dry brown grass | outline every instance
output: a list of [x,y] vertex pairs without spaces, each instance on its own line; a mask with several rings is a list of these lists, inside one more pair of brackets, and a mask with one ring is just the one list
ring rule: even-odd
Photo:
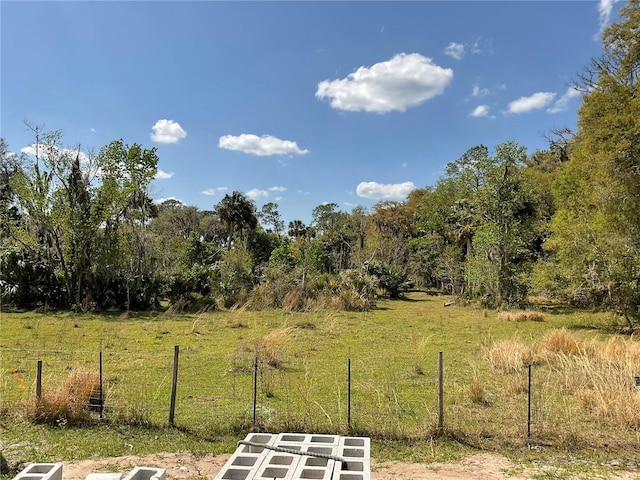
[[[640,392],[633,379],[640,373],[640,343],[631,339],[614,338],[604,341],[594,339],[587,341],[576,334],[565,329],[558,329],[549,333],[537,344],[530,346],[516,340],[504,340],[495,342],[486,349],[485,357],[495,371],[505,374],[520,374],[527,363],[546,364],[549,370],[548,381],[555,386],[551,388],[573,397],[582,410],[621,427],[640,429]],[[478,385],[472,384],[471,399],[480,397],[481,391]]]
[[91,410],[96,409],[99,405],[100,379],[98,374],[88,370],[76,369],[65,379],[59,387],[49,390],[44,390],[40,400],[34,399],[28,413],[30,417],[39,422],[54,424],[64,423],[69,424],[80,424],[91,420]]
[[286,311],[291,312],[301,312],[305,311],[309,309],[309,300],[302,290],[298,289],[293,289],[295,290],[291,290],[285,294],[282,304],[282,308]]
[[506,374],[519,372],[522,367],[533,361],[534,355],[533,349],[529,347],[522,342],[517,340],[500,340],[491,345],[485,353],[485,357],[494,370]]
[[271,332],[260,341],[257,346],[257,353],[260,360],[265,364],[277,369],[282,368],[283,364],[283,350],[287,343],[291,340],[293,329],[291,328],[281,328]]
[[584,348],[583,341],[577,336],[566,329],[562,328],[562,329],[553,330],[544,337],[544,348],[549,352],[558,354],[561,353],[567,355],[577,355]]
[[542,313],[538,311],[530,310],[521,310],[519,311],[511,312],[505,311],[499,312],[498,317],[499,320],[506,321],[523,322],[527,321],[540,322],[544,321],[544,317]]
[[484,387],[479,378],[478,375],[474,375],[471,383],[469,387],[469,391],[470,401],[475,404],[486,405],[489,403],[486,398],[486,395]]

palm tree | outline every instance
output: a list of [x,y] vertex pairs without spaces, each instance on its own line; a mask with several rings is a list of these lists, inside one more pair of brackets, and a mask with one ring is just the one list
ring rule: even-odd
[[231,248],[234,232],[238,231],[241,240],[245,239],[243,234],[245,229],[255,229],[258,223],[255,204],[239,191],[234,191],[231,195],[227,194],[224,197],[215,208],[221,222],[226,225],[227,233],[227,249]]

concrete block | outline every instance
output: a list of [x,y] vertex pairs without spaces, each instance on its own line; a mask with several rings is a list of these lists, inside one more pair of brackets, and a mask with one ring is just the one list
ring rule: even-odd
[[345,459],[345,462],[337,462],[336,469],[333,477],[337,480],[370,480],[370,439],[367,437],[341,437],[337,455]]
[[[370,440],[366,437],[344,437],[333,435],[290,433],[273,434],[256,433],[245,436],[245,441],[280,448],[292,451],[280,451],[260,446],[240,445],[214,480],[305,480],[309,479],[322,480],[370,480]],[[312,456],[304,453],[344,457],[344,462],[329,458]],[[301,454],[294,453],[299,450]]]
[[274,478],[287,480],[291,480],[295,478],[294,475],[301,458],[301,455],[275,451],[270,451],[265,456],[263,461],[260,466],[255,477],[256,480],[273,480]]
[[336,463],[340,463],[333,460],[325,458],[308,456],[303,456],[300,461],[294,474],[294,479],[308,479],[329,480],[333,479],[333,475]]
[[124,480],[165,480],[166,474],[166,470],[161,468],[150,467],[146,467],[136,467],[127,474],[124,478]]
[[62,480],[63,467],[63,463],[31,463],[21,471],[18,475],[14,477],[14,480]]

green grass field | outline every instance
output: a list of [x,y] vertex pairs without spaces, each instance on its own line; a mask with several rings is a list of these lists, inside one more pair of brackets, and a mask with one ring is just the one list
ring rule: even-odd
[[[230,452],[249,429],[365,435],[373,438],[372,454],[377,460],[393,459],[424,462],[450,460],[478,450],[501,452],[520,459],[581,457],[597,463],[606,458],[633,458],[640,438],[640,392],[634,384],[634,375],[640,375],[640,348],[635,340],[610,333],[612,315],[559,308],[543,310],[543,321],[514,321],[497,312],[459,306],[443,307],[448,298],[415,293],[404,300],[379,302],[377,309],[364,313],[321,311],[307,313],[224,311],[195,315],[166,316],[156,313],[120,315],[0,313],[0,451],[9,463],[149,453],[155,451]],[[43,365],[42,398],[62,385],[73,371],[98,371],[101,350],[106,411],[101,421],[94,412],[92,426],[76,427],[62,420],[52,425],[32,423],[38,359]],[[437,437],[437,352],[444,355],[444,435]],[[180,349],[174,428],[168,426],[173,361],[175,345]],[[533,362],[531,436],[527,436],[528,386],[527,365]],[[259,359],[255,425],[253,419],[253,369],[256,352]],[[347,364],[351,363],[350,406]]]

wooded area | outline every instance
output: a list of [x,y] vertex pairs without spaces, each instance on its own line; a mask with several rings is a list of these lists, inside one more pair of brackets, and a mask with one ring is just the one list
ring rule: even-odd
[[285,226],[274,202],[259,209],[242,192],[233,192],[208,211],[170,200],[156,206],[149,195],[149,185],[157,171],[157,151],[115,140],[95,153],[64,149],[62,133],[33,126],[32,154],[13,154],[4,140],[0,141],[0,293],[2,306],[89,309],[149,309],[167,300],[175,309],[241,305],[251,308],[283,307],[300,311],[314,305],[360,310],[371,308],[378,294],[396,298],[407,288],[434,290],[493,306],[524,305],[531,294],[584,306],[611,308],[620,314],[632,329],[640,319],[640,103],[638,99],[640,2],[632,0],[621,10],[621,20],[604,31],[602,57],[594,59],[574,83],[583,96],[576,132],[564,128],[549,135],[549,149],[530,153],[512,140],[493,147],[475,146],[447,165],[446,174],[434,185],[413,191],[405,201],[381,201],[368,212],[363,206],[343,213],[335,203],[316,206],[309,226],[296,219]]

